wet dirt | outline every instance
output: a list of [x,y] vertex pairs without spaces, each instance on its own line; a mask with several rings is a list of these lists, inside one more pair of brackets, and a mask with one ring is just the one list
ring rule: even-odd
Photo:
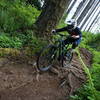
[[[37,71],[36,66],[31,63],[29,63],[29,61],[34,62],[36,61],[32,59],[31,60],[23,59],[20,57],[15,58],[15,59],[11,57],[10,58],[8,57],[3,58],[2,56],[0,59],[0,100],[68,100],[70,95],[72,95],[76,90],[78,88],[86,81],[86,76],[83,70],[82,65],[79,60],[77,54],[74,54],[74,57],[70,66],[66,68],[55,67],[49,71],[42,73]],[[85,49],[81,48],[80,50],[82,54],[82,56],[85,62],[88,66],[90,66],[92,57],[91,53],[89,52]]]

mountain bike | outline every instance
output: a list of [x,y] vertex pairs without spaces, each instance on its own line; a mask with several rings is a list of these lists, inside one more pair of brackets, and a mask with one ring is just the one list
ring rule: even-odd
[[63,35],[59,33],[59,35],[57,32],[57,36],[58,34],[61,38],[54,42],[54,44],[50,44],[43,48],[40,52],[37,58],[37,68],[41,71],[46,71],[50,69],[53,65],[56,60],[58,60],[60,62],[61,66],[61,67],[65,67],[67,63],[68,64],[71,63],[73,56],[73,54],[69,48],[69,44],[71,43],[69,43],[65,45],[63,37],[65,37],[65,35]]

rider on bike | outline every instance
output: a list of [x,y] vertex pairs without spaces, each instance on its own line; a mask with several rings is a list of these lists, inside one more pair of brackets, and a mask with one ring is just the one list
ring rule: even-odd
[[77,21],[76,23],[75,19],[72,19],[67,21],[67,26],[63,28],[57,29],[52,30],[52,34],[53,33],[59,32],[66,31],[70,34],[68,38],[64,40],[65,45],[69,43],[73,45],[72,46],[71,51],[73,51],[73,49],[74,49],[78,46],[81,41],[82,36],[82,32],[80,30],[77,26]]

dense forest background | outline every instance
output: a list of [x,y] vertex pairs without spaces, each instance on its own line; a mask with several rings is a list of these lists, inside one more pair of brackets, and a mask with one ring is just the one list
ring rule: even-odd
[[[34,55],[45,45],[48,43],[47,40],[47,38],[44,38],[44,35],[48,37],[48,35],[47,33],[51,31],[54,28],[60,28],[67,25],[64,24],[66,14],[64,17],[63,12],[64,13],[63,9],[61,12],[63,13],[61,15],[59,15],[59,18],[55,18],[56,21],[58,21],[54,23],[50,22],[50,24],[46,24],[48,25],[43,27],[45,28],[46,26],[46,30],[45,30],[38,25],[43,25],[37,23],[44,23],[38,21],[43,18],[38,17],[40,16],[42,11],[43,11],[43,7],[45,8],[44,6],[42,7],[41,8],[41,3],[37,0],[12,0],[14,1],[8,0],[0,0],[0,48],[7,49],[8,49],[8,50],[3,52],[1,51],[0,50],[0,55],[1,57],[6,55],[10,55],[6,52],[10,52],[9,51],[9,48],[11,48],[14,50],[23,50],[23,49],[27,51],[28,49],[28,54],[29,56]],[[95,34],[88,32],[83,32],[83,36],[81,44],[80,44],[79,48],[85,48],[89,50],[92,54],[93,55],[91,68],[89,70],[89,74],[91,77],[91,81],[87,76],[87,83],[84,84],[81,88],[76,91],[75,95],[71,96],[71,100],[100,100],[100,33]],[[37,29],[39,27],[39,33],[38,35]],[[92,83],[93,87],[91,89],[91,85]],[[53,24],[51,27],[49,26],[52,24]],[[51,29],[48,30],[48,27],[49,28]],[[50,33],[49,33],[51,37],[52,37]],[[65,9],[65,8],[66,7],[62,8]],[[52,20],[52,19],[53,18],[49,19]],[[66,34],[65,32],[64,34]],[[54,36],[53,38],[55,38]],[[56,38],[58,38],[57,36]],[[30,55],[29,53],[30,51]],[[46,6],[47,8],[47,5]],[[62,16],[63,14],[63,17]]]

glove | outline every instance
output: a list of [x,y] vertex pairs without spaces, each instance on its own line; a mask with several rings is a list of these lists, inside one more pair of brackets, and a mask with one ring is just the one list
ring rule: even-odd
[[52,31],[53,34],[57,32],[56,31],[54,28]]
[[72,35],[71,37],[75,39],[79,38],[79,35]]

